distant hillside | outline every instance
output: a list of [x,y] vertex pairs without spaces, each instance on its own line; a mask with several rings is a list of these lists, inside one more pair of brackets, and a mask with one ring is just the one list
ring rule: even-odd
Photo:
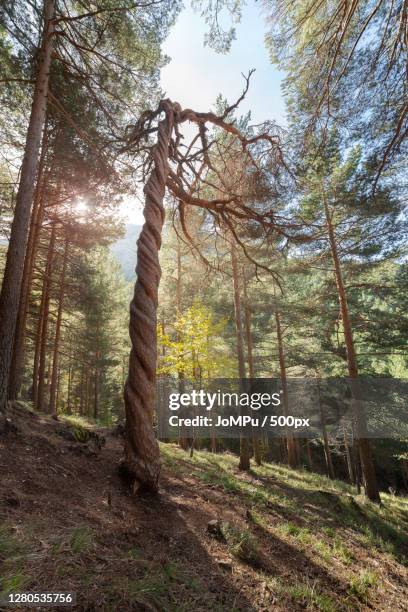
[[134,224],[127,224],[126,229],[125,236],[112,245],[111,251],[120,264],[127,280],[133,280],[135,276],[136,256],[136,242],[141,230],[142,226]]

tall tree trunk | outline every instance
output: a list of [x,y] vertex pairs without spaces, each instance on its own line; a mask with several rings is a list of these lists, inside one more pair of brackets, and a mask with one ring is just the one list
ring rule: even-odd
[[65,281],[68,257],[69,245],[68,237],[65,240],[63,258],[60,282],[60,287],[58,299],[58,309],[54,342],[53,353],[53,359],[51,383],[50,393],[49,412],[55,417],[57,417],[57,408],[56,397],[59,366],[59,348],[61,333],[61,328],[63,309],[65,290]]
[[124,394],[126,414],[125,459],[124,466],[128,475],[133,481],[135,487],[157,492],[160,470],[160,451],[153,427],[157,356],[157,320],[158,290],[161,273],[159,262],[159,252],[161,245],[161,234],[165,216],[163,201],[169,169],[168,161],[169,147],[173,126],[173,110],[168,101],[162,102],[165,118],[158,124],[158,139],[154,152],[154,165],[144,189],[145,197],[144,215],[145,221],[137,245],[137,264],[136,269],[137,279],[130,307],[130,321],[129,328],[132,347],[129,359],[129,369]]
[[326,463],[327,474],[330,479],[334,481],[334,474],[333,463],[330,450],[329,439],[327,435],[326,422],[326,417],[323,406],[320,406],[320,423],[322,430],[323,440],[324,456]]
[[38,316],[37,329],[35,339],[34,356],[32,378],[32,400],[35,406],[37,406],[38,398],[38,375],[41,346],[42,330],[44,311],[45,291],[44,293],[44,286],[41,293],[41,298],[39,312]]
[[97,320],[96,325],[96,344],[95,359],[94,382],[94,394],[93,413],[93,417],[96,421],[99,417],[99,362],[100,358],[99,337],[99,323]]
[[71,389],[73,377],[72,367],[71,356],[71,350],[70,348],[69,354],[68,371],[67,392],[67,413],[68,415],[72,414],[71,405]]
[[334,479],[334,472],[332,460],[328,438],[326,424],[326,416],[324,408],[321,402],[320,389],[319,381],[317,379],[318,391],[318,399],[320,414],[320,421],[323,439],[323,443],[327,473],[330,479]]
[[[181,251],[179,239],[177,241],[177,268],[176,291],[176,311],[177,319],[181,314],[181,292],[182,270]],[[180,393],[183,393],[185,388],[184,373],[183,371],[178,371],[178,389]],[[178,328],[177,333],[177,342],[179,343],[181,340],[181,334]],[[182,359],[183,355],[181,354],[178,358]]]
[[313,460],[311,447],[309,438],[306,438],[306,448],[307,454],[308,466],[310,471],[313,471]]
[[[236,335],[238,367],[238,369],[241,387],[244,383],[246,374],[245,368],[244,348],[242,322],[241,302],[236,249],[234,242],[231,248],[232,275],[233,283]],[[249,442],[247,436],[241,432],[240,439],[240,456],[239,469],[244,470],[250,470],[250,463]]]
[[90,409],[89,411],[90,403],[90,387],[91,379],[89,366],[87,364],[86,368],[85,381],[85,414],[87,418],[90,416]]
[[[181,250],[179,237],[177,239],[177,266],[176,289],[176,315],[177,320],[181,314],[181,305],[182,271]],[[190,447],[191,441],[185,434],[185,427],[181,426],[179,430],[179,444],[182,449],[187,451]],[[178,375],[178,391],[181,395],[185,390],[185,383],[184,372],[179,368]],[[177,343],[181,343],[181,333],[178,327],[176,339]],[[182,351],[178,356],[179,361],[182,361],[183,357]]]
[[[51,385],[52,362],[49,358],[48,362],[46,378],[46,388],[45,386],[46,392],[46,396],[49,398],[50,391]],[[47,408],[49,407],[47,404]]]
[[353,462],[351,454],[350,447],[348,440],[348,433],[346,429],[344,427],[343,438],[345,451],[346,463],[349,476],[349,479],[351,484],[355,484],[355,476]]
[[85,366],[83,363],[81,366],[80,391],[80,397],[79,412],[82,417],[84,414],[84,403],[85,393],[84,389],[85,383]]
[[[288,416],[288,395],[287,380],[285,356],[281,326],[280,315],[276,310],[275,315],[278,349],[281,382],[282,386],[282,396],[284,412],[284,416]],[[286,444],[288,460],[289,467],[296,467],[297,463],[297,455],[295,441],[291,432],[288,432],[286,436]]]
[[280,443],[280,452],[282,459],[283,463],[288,463],[288,453],[287,442],[285,438],[284,437],[280,437],[279,439]]
[[243,284],[244,306],[244,314],[245,330],[247,349],[247,358],[249,378],[254,378],[253,346],[253,342],[251,324],[251,312],[248,301],[247,286],[247,282],[245,274],[245,271],[243,271]]
[[42,411],[44,410],[45,382],[45,372],[47,353],[48,325],[49,323],[49,310],[51,295],[51,283],[53,269],[56,232],[56,223],[53,221],[52,226],[44,279],[43,282],[43,296],[44,294],[42,318],[39,362],[38,375],[38,385],[37,408]]
[[93,417],[96,421],[99,417],[99,370],[98,366],[96,366],[94,374],[94,398]]
[[25,338],[27,318],[28,313],[34,267],[37,249],[38,238],[44,211],[44,201],[43,197],[44,181],[43,177],[45,160],[47,149],[47,129],[45,126],[42,143],[41,151],[33,209],[31,216],[30,227],[25,257],[17,321],[14,340],[11,367],[10,371],[8,395],[10,400],[18,399],[21,388],[22,376],[25,358]]
[[45,119],[48,89],[49,85],[49,74],[53,41],[55,6],[55,0],[45,0],[43,9],[44,25],[41,48],[39,52],[37,74],[23,160],[20,175],[20,180],[15,207],[0,298],[0,415],[6,412],[13,345],[18,313],[18,306],[20,297],[24,262],[33,196],[38,165],[38,161],[42,132]]
[[[177,267],[176,290],[176,315],[178,319],[181,314],[181,279],[182,275],[181,260],[181,251],[179,238],[177,238]],[[182,449],[186,451],[190,447],[191,441],[188,437],[185,436],[183,431],[179,429],[179,444]],[[185,387],[184,372],[179,368],[178,375],[178,393],[184,393]],[[181,342],[182,337],[179,328],[177,328],[177,333],[176,342]],[[183,357],[183,353],[181,351],[178,356],[180,362]]]
[[[215,429],[213,424],[210,429],[210,448],[212,453],[217,453],[217,441]],[[208,384],[208,388],[210,388],[211,383],[212,371],[209,358],[208,358],[207,380]],[[209,357],[210,355],[211,343],[210,336],[207,332],[206,342],[207,348],[207,356]],[[213,407],[213,422],[216,415]]]
[[353,435],[352,456],[355,475],[355,483],[357,494],[361,494],[361,463],[359,455],[360,455],[359,450],[358,439],[357,441]]
[[[247,353],[247,358],[249,377],[252,380],[255,376],[254,371],[253,348],[253,342],[251,322],[251,310],[249,304],[247,290],[247,281],[245,271],[243,269],[243,283],[244,305],[244,317]],[[258,466],[262,465],[262,456],[260,442],[258,432],[254,429],[252,437],[255,461]]]
[[59,368],[58,370],[57,376],[56,393],[56,399],[55,401],[57,406],[59,404],[60,388],[61,376],[61,372]]
[[371,451],[371,445],[367,435],[367,423],[366,418],[362,404],[358,400],[360,394],[358,386],[358,365],[355,350],[351,323],[345,288],[343,280],[341,265],[338,253],[336,238],[331,215],[327,201],[324,186],[322,186],[322,192],[326,222],[332,257],[340,307],[346,348],[348,371],[351,380],[352,394],[354,398],[354,416],[356,423],[359,452],[363,474],[365,490],[366,495],[372,502],[381,503],[374,464]]

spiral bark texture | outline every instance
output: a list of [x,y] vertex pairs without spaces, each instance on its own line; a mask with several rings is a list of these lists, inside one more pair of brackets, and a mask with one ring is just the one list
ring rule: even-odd
[[130,304],[130,321],[129,328],[132,347],[129,360],[129,370],[124,393],[126,416],[125,468],[133,483],[141,489],[157,491],[160,471],[160,452],[153,426],[156,374],[157,350],[157,317],[158,291],[161,274],[159,262],[159,252],[161,245],[161,234],[164,221],[164,212],[163,201],[169,168],[168,158],[170,141],[173,127],[173,110],[170,101],[162,101],[161,105],[166,117],[159,123],[157,143],[153,156],[153,168],[144,188],[145,200],[144,215],[145,221],[137,243],[137,264],[136,269],[137,279],[132,300]]

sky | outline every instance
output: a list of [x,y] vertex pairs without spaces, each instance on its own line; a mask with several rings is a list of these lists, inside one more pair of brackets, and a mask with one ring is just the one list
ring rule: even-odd
[[[182,107],[188,107],[198,111],[213,110],[216,98],[221,93],[231,104],[239,97],[244,86],[242,73],[247,74],[251,68],[255,68],[248,93],[240,108],[241,115],[251,110],[253,124],[271,119],[283,124],[285,120],[285,110],[280,86],[283,75],[271,64],[264,44],[265,22],[259,7],[253,1],[244,8],[241,23],[236,26],[237,35],[228,54],[219,54],[204,45],[204,37],[207,27],[203,18],[188,5],[183,9],[163,46],[163,51],[171,59],[161,72],[161,83],[165,96],[180,103]],[[134,200],[126,200],[122,210],[131,223],[143,223],[141,204]]]

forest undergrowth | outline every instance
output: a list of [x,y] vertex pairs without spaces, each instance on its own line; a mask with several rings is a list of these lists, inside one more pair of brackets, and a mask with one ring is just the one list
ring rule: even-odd
[[125,611],[130,610],[174,611],[205,610],[403,610],[408,597],[406,576],[408,507],[406,499],[382,493],[382,507],[363,500],[349,485],[301,470],[293,470],[278,464],[266,464],[247,473],[238,472],[233,455],[196,451],[193,457],[173,444],[161,444],[164,472],[159,496],[131,496],[116,470],[122,451],[122,439],[111,430],[91,427],[86,421],[70,418],[58,420],[31,412],[26,404],[16,403],[11,414],[7,433],[0,436],[0,464],[4,480],[0,502],[0,581],[4,590],[68,590],[77,592],[77,610]]

